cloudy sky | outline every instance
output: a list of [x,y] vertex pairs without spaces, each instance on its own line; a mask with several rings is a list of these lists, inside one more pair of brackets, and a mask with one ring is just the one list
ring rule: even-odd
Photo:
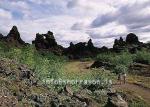
[[150,0],[0,0],[0,31],[3,35],[7,35],[7,34],[13,25],[16,25],[18,28],[22,38],[27,42],[31,42],[35,37],[36,33],[47,33],[50,29],[50,31],[54,32],[56,38],[59,44],[64,46],[68,46],[70,41],[76,43],[80,41],[87,41],[91,37],[95,45],[100,47],[104,45],[111,47],[115,38],[119,38],[121,36],[125,37],[128,33],[133,32],[139,36],[139,39],[144,42],[150,41]]

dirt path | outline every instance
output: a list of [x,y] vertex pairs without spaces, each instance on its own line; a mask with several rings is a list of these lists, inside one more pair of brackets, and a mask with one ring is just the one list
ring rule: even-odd
[[137,95],[141,97],[143,100],[149,104],[150,104],[150,89],[142,87],[143,86],[139,86],[135,84],[126,83],[128,84],[118,85],[114,85],[113,87],[117,90],[124,90],[132,92]]

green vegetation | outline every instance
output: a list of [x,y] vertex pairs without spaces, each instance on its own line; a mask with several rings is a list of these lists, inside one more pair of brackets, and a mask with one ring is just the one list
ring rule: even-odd
[[138,51],[136,55],[134,55],[134,61],[138,62],[142,62],[145,63],[150,64],[150,52],[149,52],[145,50],[141,50],[143,51]]
[[108,53],[104,54],[106,53],[100,54],[95,58],[98,60],[108,62],[114,65],[118,65],[121,64],[127,66],[128,66],[133,62],[132,55],[128,52],[123,52],[119,54],[115,53]]
[[[34,72],[39,79],[43,82],[47,81],[45,80],[56,79],[63,79],[68,80],[66,79],[73,80],[77,79],[80,80],[94,80],[98,79],[102,81],[105,81],[105,78],[110,79],[112,77],[109,72],[105,71],[106,72],[102,72],[102,70],[97,70],[95,69],[89,70],[85,68],[86,69],[83,69],[86,64],[81,64],[81,62],[77,62],[73,63],[69,62],[67,58],[63,56],[59,56],[55,55],[52,53],[44,51],[45,52],[39,51],[37,51],[33,45],[30,45],[22,47],[15,47],[11,46],[9,47],[4,43],[0,42],[0,57],[3,58],[12,59],[22,64],[25,64],[29,66]],[[96,87],[101,87],[106,88],[110,84],[103,82],[104,83]],[[60,86],[62,85],[56,86],[58,85],[49,85],[50,87],[59,89],[63,87],[64,85]],[[79,88],[82,84],[75,84],[77,85],[73,85],[73,87],[75,90]],[[90,58],[86,60],[93,60]]]
[[111,68],[111,71],[112,69],[115,73],[124,72],[128,71],[128,67],[135,62],[138,62],[146,64],[150,64],[150,52],[148,50],[144,49],[140,50],[142,51],[137,51],[137,53],[136,54],[132,54],[128,52],[125,51],[121,53],[106,53],[100,54],[96,57],[96,61],[97,60],[104,62],[108,62],[113,65],[115,66],[115,68]]
[[8,47],[5,43],[1,42],[0,43],[0,56],[1,58],[5,58],[12,59],[22,64],[26,64],[27,65],[32,69],[34,70],[37,75],[41,80],[49,78],[57,78],[61,73],[61,69],[63,65],[67,59],[68,58],[57,56],[52,53],[44,52],[46,53],[39,52],[36,50],[34,46],[30,45],[22,47]]

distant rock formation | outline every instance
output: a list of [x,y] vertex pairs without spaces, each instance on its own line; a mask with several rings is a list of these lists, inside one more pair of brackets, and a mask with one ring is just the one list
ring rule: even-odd
[[129,44],[139,44],[140,43],[138,38],[135,34],[131,33],[127,35],[126,39],[126,43]]
[[128,34],[125,41],[124,41],[122,37],[121,36],[119,40],[117,39],[115,39],[113,47],[113,50],[116,52],[120,52],[124,50],[128,50],[130,53],[134,53],[138,50],[140,50],[143,46],[144,48],[144,44],[141,42],[140,42],[138,38],[135,34],[132,33]]
[[76,44],[74,44],[71,42],[69,47],[66,49],[65,50],[64,54],[70,57],[68,58],[74,59],[78,59],[82,58],[91,57],[95,56],[99,51],[99,49],[95,47],[94,46],[92,40],[90,39],[87,43],[85,42],[80,42]]
[[41,34],[37,33],[36,36],[35,40],[31,42],[33,43],[31,44],[35,44],[36,49],[39,50],[43,50],[53,52],[53,53],[58,55],[62,55],[63,51],[63,47],[57,44],[57,43],[54,37],[53,32],[49,31],[45,34]]
[[[120,52],[126,50],[127,50],[131,53],[136,53],[137,50],[141,50],[143,47],[147,49],[150,49],[150,43],[143,43],[139,41],[138,36],[137,36],[133,33],[128,34],[125,40],[124,41],[122,37],[119,38],[121,39],[115,39],[114,43],[113,48],[108,48],[104,46],[100,48],[95,47],[93,44],[92,40],[90,38],[88,42],[80,42],[76,44],[74,44],[71,42],[69,47],[67,48],[63,48],[63,46],[57,44],[57,43],[53,34],[53,32],[49,31],[45,34],[41,34],[37,33],[34,41],[32,41],[32,44],[34,44],[37,50],[42,50],[43,52],[45,51],[52,52],[57,55],[64,55],[69,56],[69,58],[73,59],[77,59],[89,57],[92,57],[100,53],[113,52]],[[10,31],[7,36],[3,36],[0,32],[0,41],[2,41],[6,42],[7,45],[12,46],[23,46],[28,44],[26,43],[21,39],[20,34],[16,26],[13,26],[11,30]]]
[[3,39],[3,36],[0,32],[0,39]]
[[126,43],[121,36],[119,40],[115,39],[114,43],[113,48],[115,51],[115,52],[119,52],[125,49],[126,45]]
[[18,46],[21,45],[25,45],[26,43],[21,39],[20,34],[16,26],[13,26],[11,30],[10,31],[7,36],[2,36],[4,35],[0,34],[0,40],[3,41],[7,42],[12,45]]

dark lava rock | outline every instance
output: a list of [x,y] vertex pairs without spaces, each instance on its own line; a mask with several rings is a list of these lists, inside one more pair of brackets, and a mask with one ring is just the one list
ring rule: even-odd
[[126,43],[129,44],[138,44],[139,43],[139,39],[138,38],[135,34],[131,33],[127,35],[126,39]]
[[29,78],[33,75],[31,73],[32,71],[25,66],[21,65],[23,66],[21,66],[18,68],[21,72],[20,73],[20,79],[31,79]]
[[17,27],[15,26],[13,26],[6,38],[6,41],[9,42],[17,43],[23,45],[25,45],[25,42],[21,39],[20,34],[18,31]]
[[91,39],[88,39],[90,40],[86,43],[87,42],[80,42],[76,44],[74,44],[71,42],[69,47],[64,50],[64,54],[68,56],[69,56],[70,59],[79,59],[88,57],[92,57],[99,53],[99,48],[94,47],[93,43]]
[[0,39],[3,39],[3,36],[0,32]]
[[126,43],[121,36],[119,40],[115,39],[114,43],[113,48],[115,52],[120,52],[125,49]]
[[[0,77],[1,75],[0,81],[1,85],[0,83],[0,106],[5,107],[20,107],[24,106],[28,107],[32,106],[33,107],[94,107],[89,105],[91,105],[91,101],[89,98],[89,97],[79,94],[74,95],[72,89],[68,86],[66,86],[62,89],[64,90],[63,92],[58,94],[56,90],[56,93],[55,91],[50,89],[46,86],[41,83],[38,82],[38,78],[36,78],[32,70],[27,67],[26,65],[22,65],[14,61],[5,59],[1,59],[0,62]],[[8,72],[12,74],[7,75],[6,76],[6,71],[10,71]],[[21,105],[18,104],[22,103],[21,104]]]
[[33,43],[31,44],[35,44],[36,49],[39,50],[52,52],[57,55],[62,55],[63,51],[64,48],[62,46],[58,45],[54,37],[53,32],[49,31],[45,34],[41,34],[37,33],[36,36],[35,40],[31,42]]
[[106,106],[104,107],[128,107],[128,103],[124,100],[123,99],[118,93],[108,93],[108,101]]
[[102,68],[100,67],[109,68],[113,67],[115,66],[107,62],[97,61],[95,61],[91,66],[90,68]]
[[128,34],[125,41],[124,41],[122,37],[121,36],[119,40],[117,39],[115,39],[113,47],[113,51],[117,52],[118,53],[122,52],[123,51],[127,50],[131,53],[133,54],[137,52],[137,50],[141,50],[141,49],[146,47],[147,46],[143,44],[145,43],[140,42],[138,38],[135,34],[131,33],[129,34]]
[[13,46],[19,47],[20,46],[25,46],[28,44],[26,43],[21,39],[20,34],[16,26],[13,26],[11,30],[10,31],[7,36],[2,36],[4,35],[0,34],[0,41],[5,42],[7,43],[4,45],[12,47]]

